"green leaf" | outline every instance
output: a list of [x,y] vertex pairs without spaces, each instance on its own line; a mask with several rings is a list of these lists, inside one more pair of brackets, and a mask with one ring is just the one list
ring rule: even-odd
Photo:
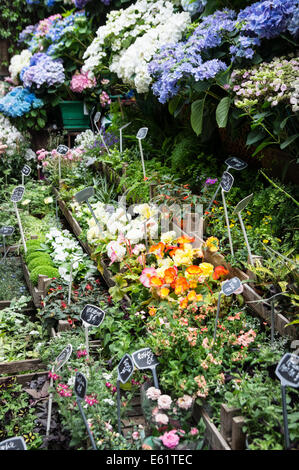
[[294,141],[298,138],[299,134],[298,132],[297,134],[295,134],[287,138],[280,146],[280,148],[283,150],[284,149],[288,146]]
[[180,95],[176,95],[174,98],[169,101],[168,106],[169,113],[173,115],[178,106],[179,103],[181,99],[181,97]]
[[254,130],[250,132],[247,137],[246,144],[248,146],[252,145],[257,142],[265,138],[265,136],[263,132],[255,130]]
[[225,128],[227,124],[228,116],[230,105],[230,99],[229,97],[226,97],[222,98],[218,105],[216,109],[216,120],[219,128]]
[[266,141],[265,141],[261,143],[256,149],[252,155],[253,157],[257,155],[261,150],[268,146],[272,144],[276,144],[276,142]]
[[197,135],[198,136],[200,135],[202,131],[203,121],[203,115],[205,100],[205,98],[194,101],[191,106],[191,124],[192,128]]
[[39,126],[39,127],[43,128],[44,127],[46,123],[45,120],[39,117],[38,119],[37,117],[37,122]]

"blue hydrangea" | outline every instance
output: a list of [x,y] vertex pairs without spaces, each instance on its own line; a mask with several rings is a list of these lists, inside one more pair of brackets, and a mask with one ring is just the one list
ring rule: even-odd
[[29,88],[33,87],[39,88],[44,85],[48,87],[60,85],[64,83],[65,79],[64,69],[62,61],[61,59],[53,60],[51,57],[44,53],[35,53],[31,58],[29,67],[26,68],[26,70],[22,69],[22,80],[25,87]]
[[193,15],[200,13],[203,11],[207,3],[207,0],[181,0],[181,5],[184,11],[186,11]]
[[42,107],[44,103],[41,99],[37,98],[35,94],[31,92],[27,89],[22,87],[16,87],[0,99],[0,112],[9,117],[13,118],[20,117],[27,113],[31,111],[31,109],[36,109]]

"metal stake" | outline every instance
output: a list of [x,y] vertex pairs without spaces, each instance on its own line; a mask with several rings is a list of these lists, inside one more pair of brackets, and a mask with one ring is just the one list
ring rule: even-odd
[[121,430],[121,426],[120,409],[120,382],[118,378],[117,383],[117,408],[118,426],[118,432],[121,436],[122,431]]
[[27,248],[25,240],[24,234],[20,217],[17,206],[16,202],[13,202],[18,222],[21,235],[23,245],[25,254],[27,253]]
[[226,222],[228,234],[229,241],[231,253],[232,256],[234,256],[233,243],[232,245],[231,233],[230,228],[228,215],[226,203],[224,191],[222,188],[222,197],[224,209]]
[[217,308],[216,318],[215,321],[215,325],[213,339],[213,345],[214,345],[216,338],[217,326],[219,315],[220,309],[220,305],[222,294],[222,292],[220,292],[218,297]]
[[139,140],[139,145],[141,157],[143,171],[144,179],[146,179],[145,165],[144,162],[143,150],[142,146],[141,139],[137,139]]
[[241,212],[238,212],[238,216],[242,230],[244,237],[248,252],[248,253],[250,264],[251,265],[253,266],[254,264],[252,256],[251,249],[249,244],[247,235],[243,221],[241,214]]
[[285,448],[288,449],[290,445],[289,432],[288,425],[287,410],[286,397],[286,393],[285,386],[283,385],[281,385],[281,391],[283,410],[283,414],[284,428],[284,432]]
[[90,429],[84,413],[81,405],[81,401],[79,397],[76,396],[76,401],[78,405],[81,415],[88,433],[93,449],[93,450],[97,450],[97,448],[95,444],[95,442]]

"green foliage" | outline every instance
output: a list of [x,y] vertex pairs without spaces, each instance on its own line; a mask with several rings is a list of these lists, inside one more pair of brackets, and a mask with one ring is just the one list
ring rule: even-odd
[[33,285],[37,285],[39,275],[44,275],[50,278],[58,278],[60,277],[58,269],[50,266],[49,265],[46,265],[42,266],[38,266],[31,271],[30,275],[30,279],[33,284]]
[[37,257],[36,257],[29,262],[28,267],[29,271],[31,271],[37,267],[40,266],[53,266],[53,264],[50,255],[49,255],[46,253],[44,253]]

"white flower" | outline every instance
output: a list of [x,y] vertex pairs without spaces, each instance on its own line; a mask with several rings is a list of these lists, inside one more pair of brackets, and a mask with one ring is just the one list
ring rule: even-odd
[[170,244],[176,237],[176,232],[174,231],[168,231],[170,232],[166,232],[161,235],[161,241],[166,244]]
[[63,267],[59,267],[58,270],[61,277],[63,279],[68,283],[70,282],[70,274],[67,274],[67,269]]
[[52,197],[48,197],[44,199],[44,203],[46,204],[50,204],[53,203],[53,198]]
[[107,253],[112,262],[121,262],[126,254],[126,248],[122,245],[115,241],[111,241],[107,246]]
[[29,65],[32,54],[28,49],[25,49],[19,54],[13,56],[10,61],[9,70],[10,74],[13,79],[16,79],[23,68]]

